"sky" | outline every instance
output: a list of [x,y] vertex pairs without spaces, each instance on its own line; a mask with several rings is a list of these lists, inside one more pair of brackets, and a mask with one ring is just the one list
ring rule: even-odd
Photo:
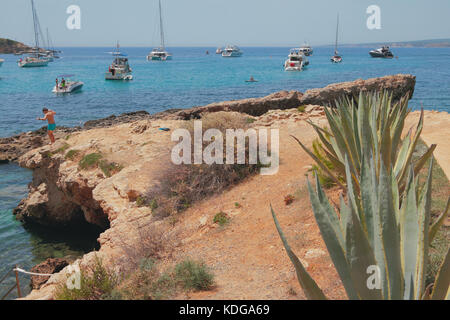
[[[249,0],[162,0],[167,46],[222,46],[229,43],[241,46],[288,46],[299,45],[306,41],[313,45],[322,45],[333,44],[335,36],[337,13],[340,17],[339,42],[343,44],[403,41],[450,38],[450,0]],[[54,46],[112,46],[118,41],[124,46],[141,46],[150,47],[158,44],[158,7],[157,0],[35,0],[37,11],[41,26],[44,32],[48,27]],[[9,38],[29,44],[33,43],[33,26],[30,0],[0,0],[0,37]],[[365,11],[369,5],[378,5],[381,10],[381,30],[368,30],[366,23],[369,16]],[[70,5],[78,5],[81,10],[81,30],[71,30],[67,28],[66,21],[70,16],[65,12]]]

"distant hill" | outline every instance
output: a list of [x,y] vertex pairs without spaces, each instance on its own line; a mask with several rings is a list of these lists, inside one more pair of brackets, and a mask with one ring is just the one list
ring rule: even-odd
[[0,38],[0,54],[10,54],[23,51],[28,51],[26,50],[32,49],[31,48],[22,43],[12,40],[8,39]]
[[342,47],[378,47],[384,45],[388,45],[393,48],[397,47],[420,47],[431,48],[446,47],[450,47],[450,39],[433,39],[431,40],[425,40],[397,42],[372,43],[358,44],[343,44]]

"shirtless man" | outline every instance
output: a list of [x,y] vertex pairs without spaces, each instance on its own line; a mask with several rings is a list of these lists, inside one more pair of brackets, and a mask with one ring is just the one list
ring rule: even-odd
[[53,132],[56,128],[56,126],[54,116],[57,113],[44,107],[42,111],[46,115],[42,118],[37,118],[37,120],[39,120],[43,121],[47,120],[48,122],[47,132],[51,142],[49,143],[51,144],[55,143],[55,138],[53,134]]

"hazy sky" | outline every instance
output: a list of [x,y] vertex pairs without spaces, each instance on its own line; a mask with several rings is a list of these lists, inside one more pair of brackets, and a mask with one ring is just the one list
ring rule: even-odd
[[[332,44],[334,40],[337,12],[341,19],[340,36],[340,43],[351,43],[416,40],[444,38],[450,38],[450,0],[251,0],[163,0],[163,12],[168,46],[200,46],[204,45],[217,46],[231,43],[242,46],[289,46],[298,45],[306,41],[313,45]],[[39,18],[44,31],[48,27],[55,46],[112,46],[118,39],[123,46],[151,46],[157,44],[157,0],[35,0]],[[5,37],[31,44],[33,40],[32,17],[30,0],[0,0],[0,37]],[[368,16],[365,11],[369,5],[378,5],[381,9],[381,30],[368,30],[366,23]],[[81,9],[81,30],[68,30],[65,22],[69,16],[66,12],[68,5],[78,5]]]

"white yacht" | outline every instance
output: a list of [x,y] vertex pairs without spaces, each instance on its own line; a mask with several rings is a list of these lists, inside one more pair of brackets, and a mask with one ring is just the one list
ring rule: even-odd
[[81,90],[84,84],[83,82],[79,81],[75,81],[69,80],[75,75],[61,75],[56,79],[56,83],[52,91],[53,93],[60,94],[72,93]]
[[243,53],[237,46],[233,46],[229,45],[223,50],[222,55],[222,57],[240,57],[244,54]]
[[380,48],[375,50],[370,51],[369,53],[372,57],[377,58],[394,58],[394,56],[392,52],[390,50],[389,46],[384,46]]
[[306,56],[311,56],[313,54],[313,50],[311,46],[308,44],[306,43],[301,47],[298,49]]
[[32,13],[33,17],[34,30],[35,42],[35,46],[32,51],[30,55],[24,59],[21,58],[18,62],[18,66],[22,68],[35,67],[43,67],[48,65],[49,59],[45,58],[40,49],[39,44],[40,30],[40,26],[35,6],[34,1],[35,0],[31,0]]
[[105,77],[106,80],[131,80],[133,79],[131,66],[130,68],[127,55],[120,52],[120,47],[118,43],[115,52],[110,53],[115,57],[112,63],[109,67],[108,72],[106,72]]
[[165,44],[165,39],[163,23],[162,16],[161,0],[159,0],[159,15],[160,19],[159,23],[160,35],[160,47],[155,48],[148,54],[147,59],[149,61],[163,61],[172,60],[172,55],[166,51]]
[[291,48],[288,58],[285,62],[284,67],[285,71],[302,71],[309,63],[308,59],[307,58],[301,49],[302,48],[293,48],[292,50]]

